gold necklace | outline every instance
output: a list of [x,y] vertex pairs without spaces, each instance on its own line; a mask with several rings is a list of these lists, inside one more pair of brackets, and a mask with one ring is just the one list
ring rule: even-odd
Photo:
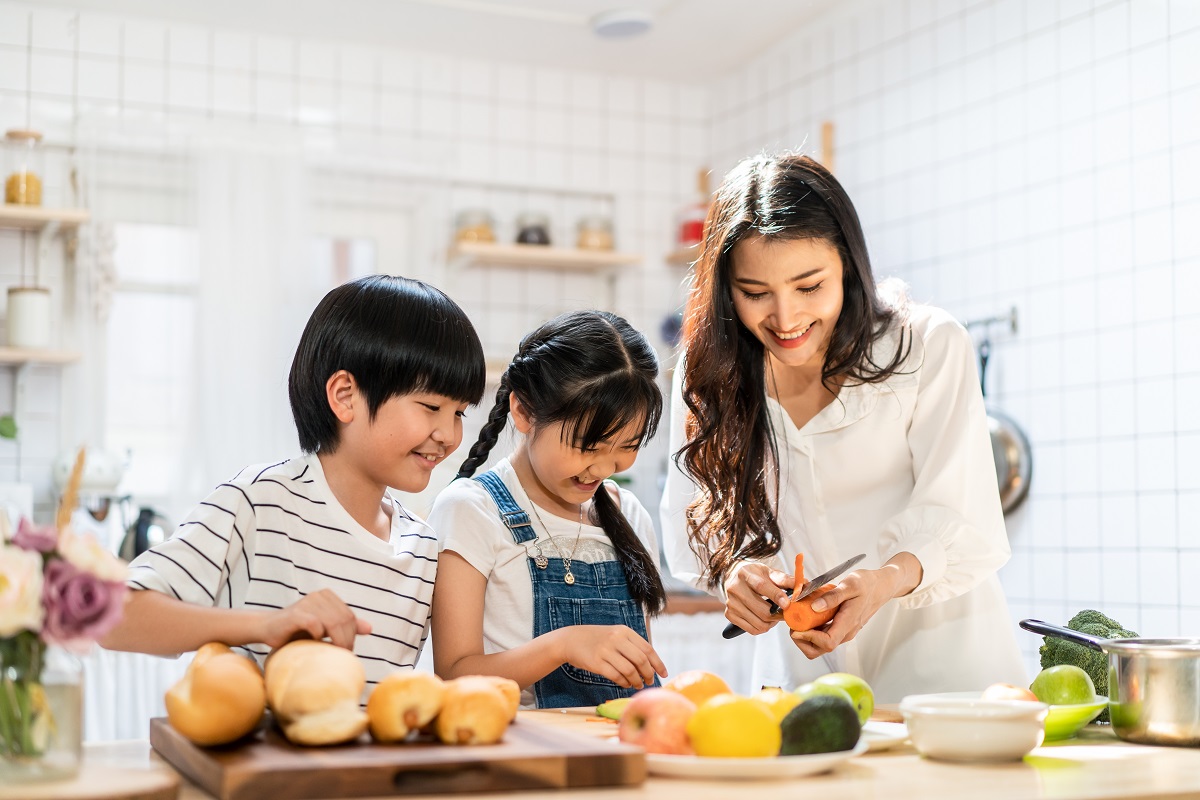
[[[551,543],[563,562],[565,571],[564,582],[568,585],[574,585],[575,579],[571,567],[581,536],[583,520],[583,504],[581,503],[579,511],[579,521],[576,537],[569,556],[564,555],[559,547],[555,538],[540,516],[535,503],[531,502],[537,520],[545,531]],[[535,544],[537,552],[535,562],[540,569],[545,569],[548,562],[542,553],[539,545]]]

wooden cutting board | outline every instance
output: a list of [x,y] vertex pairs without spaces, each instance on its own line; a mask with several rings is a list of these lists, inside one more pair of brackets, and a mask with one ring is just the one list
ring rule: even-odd
[[291,800],[488,791],[637,785],[646,779],[645,755],[640,748],[573,732],[522,718],[510,726],[501,743],[483,746],[450,746],[428,741],[393,744],[374,743],[365,735],[351,745],[311,748],[290,745],[273,725],[266,725],[250,738],[226,747],[200,748],[177,733],[163,717],[151,720],[150,743],[174,768],[220,800]]

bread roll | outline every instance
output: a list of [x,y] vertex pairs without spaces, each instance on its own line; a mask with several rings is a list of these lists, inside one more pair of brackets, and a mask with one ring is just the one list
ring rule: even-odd
[[435,732],[440,740],[448,744],[493,744],[502,738],[510,719],[510,703],[495,682],[482,676],[469,676],[447,682],[441,711],[435,721]]
[[367,704],[367,712],[370,722],[370,732],[375,739],[384,742],[402,741],[413,731],[422,729],[431,722],[441,710],[446,686],[435,674],[405,671],[391,674],[378,684],[372,692]]
[[267,701],[285,736],[293,743],[304,745],[324,745],[341,743],[355,739],[367,729],[368,715],[358,707],[365,685],[365,673],[357,657],[352,651],[322,641],[298,640],[287,644],[273,652],[266,662],[265,677]]
[[209,642],[198,650],[183,677],[167,691],[164,698],[169,722],[180,733],[195,744],[206,746],[225,744],[241,738],[256,728],[265,711],[266,697],[263,677],[256,662],[233,652],[227,645]]
[[463,676],[457,680],[480,680],[486,682],[499,690],[507,702],[509,711],[508,720],[510,723],[515,719],[520,706],[521,694],[520,686],[516,681],[503,677],[488,675],[479,675],[477,676]]

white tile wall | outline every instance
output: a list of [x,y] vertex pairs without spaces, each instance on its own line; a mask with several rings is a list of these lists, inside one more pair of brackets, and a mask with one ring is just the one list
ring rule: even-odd
[[[1007,520],[1015,555],[1002,572],[1014,619],[1033,616],[1062,621],[1082,607],[1100,606],[1137,631],[1152,635],[1198,634],[1200,606],[1191,578],[1199,564],[1200,465],[1196,390],[1200,389],[1200,360],[1191,344],[1200,332],[1200,298],[1195,257],[1200,248],[1195,199],[1200,189],[1200,4],[1187,0],[1098,0],[1094,2],[862,0],[846,4],[723,81],[712,94],[713,164],[723,170],[772,139],[816,153],[821,121],[836,123],[838,173],[857,202],[877,270],[909,279],[918,298],[947,308],[964,320],[1019,308],[1020,331],[997,341],[989,379],[989,397],[1024,423],[1034,445],[1034,484],[1027,507]],[[760,105],[789,108],[782,132],[756,113]],[[785,74],[763,88],[759,76],[782,61]],[[1034,670],[1038,638],[1022,633],[1021,640]]]

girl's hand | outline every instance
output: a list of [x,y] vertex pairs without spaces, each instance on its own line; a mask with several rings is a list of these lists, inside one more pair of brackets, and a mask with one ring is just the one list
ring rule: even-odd
[[899,553],[879,570],[857,570],[846,575],[836,587],[813,603],[813,610],[819,611],[829,607],[838,607],[837,613],[829,623],[821,628],[807,631],[791,631],[791,638],[805,656],[812,659],[830,652],[845,642],[851,641],[880,608],[893,598],[906,595],[919,585],[922,573],[919,561],[911,553]]
[[737,565],[731,572],[724,585],[727,598],[725,616],[727,620],[751,634],[758,635],[771,629],[781,618],[770,616],[770,602],[774,602],[780,609],[786,608],[789,602],[787,589],[791,589],[795,583],[795,577],[773,569],[761,563],[745,561]]
[[352,650],[356,636],[371,633],[370,622],[356,617],[352,610],[331,590],[323,589],[306,596],[292,605],[266,615],[264,623],[262,642],[275,649],[296,638],[329,639],[332,644]]
[[652,684],[656,673],[663,677],[667,677],[667,669],[651,645],[633,629],[623,625],[575,625],[559,629],[563,637],[564,663],[599,674],[623,688],[639,689]]

